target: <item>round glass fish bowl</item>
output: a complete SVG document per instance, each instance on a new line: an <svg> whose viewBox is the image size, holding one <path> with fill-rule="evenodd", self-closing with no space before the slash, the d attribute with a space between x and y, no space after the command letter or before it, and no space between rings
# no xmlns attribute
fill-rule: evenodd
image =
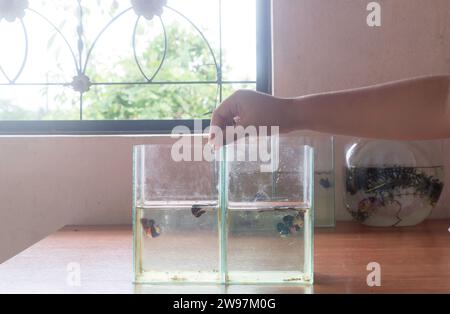
<svg viewBox="0 0 450 314"><path fill-rule="evenodd" d="M379 140L366 140L360 139L351 143L346 149L345 184L345 206L354 219L365 225L378 227L399 226L412 226L422 222L431 214L439 199L444 186L444 169L442 161L442 141L406 142Z"/></svg>

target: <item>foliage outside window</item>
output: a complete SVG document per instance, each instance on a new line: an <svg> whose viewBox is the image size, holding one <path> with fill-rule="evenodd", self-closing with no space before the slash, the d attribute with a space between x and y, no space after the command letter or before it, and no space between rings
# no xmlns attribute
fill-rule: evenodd
<svg viewBox="0 0 450 314"><path fill-rule="evenodd" d="M256 88L256 0L102 0L94 1L68 0L64 1L50 0L0 0L0 42L4 44L0 50L0 120L147 120L170 119L206 119L220 100L240 88Z"/></svg>

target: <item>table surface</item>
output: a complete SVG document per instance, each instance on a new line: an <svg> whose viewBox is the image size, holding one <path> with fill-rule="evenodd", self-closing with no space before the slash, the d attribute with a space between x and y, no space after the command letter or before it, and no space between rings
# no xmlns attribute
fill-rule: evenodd
<svg viewBox="0 0 450 314"><path fill-rule="evenodd" d="M315 284L310 286L260 285L234 285L230 286L212 285L132 285L132 234L130 226L117 226L67 227L50 236L6 262L0 265L0 293L366 293L398 293L418 292L435 293L439 292L450 293L450 221L429 221L418 226L405 228L370 228L361 226L355 223L340 223L334 228L315 229ZM367 286L367 277L371 271L367 271L367 265L372 262L378 263L381 268L381 287L371 287Z"/></svg>

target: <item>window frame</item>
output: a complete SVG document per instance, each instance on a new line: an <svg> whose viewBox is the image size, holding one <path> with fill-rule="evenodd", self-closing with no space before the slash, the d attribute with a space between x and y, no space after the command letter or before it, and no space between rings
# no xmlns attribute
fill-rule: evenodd
<svg viewBox="0 0 450 314"><path fill-rule="evenodd" d="M194 133L201 133L210 123L209 119L201 120L202 124L202 130L195 128L195 119L180 120L174 119L167 119L165 120L38 120L6 120L0 121L0 135L99 135L122 135L163 134L171 133L174 127L179 126L185 126ZM256 17L256 57L257 67L256 90L263 93L272 94L272 35L271 0L257 0ZM223 84L228 82L216 82Z"/></svg>

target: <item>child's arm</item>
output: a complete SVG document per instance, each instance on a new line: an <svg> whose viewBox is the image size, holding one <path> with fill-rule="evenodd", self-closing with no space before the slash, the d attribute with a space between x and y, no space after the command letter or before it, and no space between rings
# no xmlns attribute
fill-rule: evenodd
<svg viewBox="0 0 450 314"><path fill-rule="evenodd" d="M215 110L212 120L212 125L223 129L227 126L237 124L246 127L251 125L258 126L279 126L282 133L298 129L304 129L335 134L363 137L410 140L445 138L450 138L450 76L434 76L413 79L344 91L310 95L292 99L278 98L256 92L243 90L237 92L227 99Z"/></svg>

